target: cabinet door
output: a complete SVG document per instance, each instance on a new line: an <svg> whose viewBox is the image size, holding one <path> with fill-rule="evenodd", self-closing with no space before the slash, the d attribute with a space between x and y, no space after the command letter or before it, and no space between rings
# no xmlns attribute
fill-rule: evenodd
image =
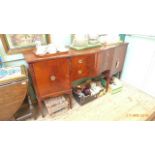
<svg viewBox="0 0 155 155"><path fill-rule="evenodd" d="M71 59L71 77L72 81L87 77L91 77L95 75L94 74L95 55L93 54L90 55L76 56Z"/></svg>
<svg viewBox="0 0 155 155"><path fill-rule="evenodd" d="M123 68L125 58L127 47L128 44L125 44L121 45L115 48L114 53L113 60L112 64L111 73L114 74L118 72L121 72Z"/></svg>
<svg viewBox="0 0 155 155"><path fill-rule="evenodd" d="M51 60L38 62L33 64L33 66L35 77L37 88L38 92L40 96L45 97L53 93L61 92L67 90L71 89L69 73L69 60L64 58L62 59Z"/></svg>
<svg viewBox="0 0 155 155"><path fill-rule="evenodd" d="M114 49L110 49L108 50L100 51L98 54L98 69L99 73L97 74L100 74L105 71L110 70L112 66L112 62L114 53Z"/></svg>

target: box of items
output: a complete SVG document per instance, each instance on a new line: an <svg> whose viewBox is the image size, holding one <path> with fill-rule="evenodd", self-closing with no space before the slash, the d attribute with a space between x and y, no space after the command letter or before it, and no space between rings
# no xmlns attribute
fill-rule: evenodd
<svg viewBox="0 0 155 155"><path fill-rule="evenodd" d="M123 86L122 82L117 78L115 77L113 77L110 82L108 90L109 93L114 94L120 92L122 90ZM101 83L103 87L104 86L105 88L106 84L106 80L105 79L101 79Z"/></svg>
<svg viewBox="0 0 155 155"><path fill-rule="evenodd" d="M81 105L82 105L91 101L95 99L100 95L101 95L101 91L102 93L105 89L100 85L93 81L89 80L84 83L73 88L73 95L78 103Z"/></svg>

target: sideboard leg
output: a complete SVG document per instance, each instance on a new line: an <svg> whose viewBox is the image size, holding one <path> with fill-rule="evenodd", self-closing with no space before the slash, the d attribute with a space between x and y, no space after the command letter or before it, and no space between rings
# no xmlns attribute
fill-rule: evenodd
<svg viewBox="0 0 155 155"><path fill-rule="evenodd" d="M120 71L119 74L119 79L121 79L122 71Z"/></svg>
<svg viewBox="0 0 155 155"><path fill-rule="evenodd" d="M42 101L40 100L38 101L39 109L40 114L41 112L42 117L46 117L45 116L43 112Z"/></svg>
<svg viewBox="0 0 155 155"><path fill-rule="evenodd" d="M68 95L69 99L69 103L68 108L71 109L72 109L72 95L70 94Z"/></svg>
<svg viewBox="0 0 155 155"><path fill-rule="evenodd" d="M107 92L109 87L110 81L110 79L112 78L108 77L106 83L106 92Z"/></svg>
<svg viewBox="0 0 155 155"><path fill-rule="evenodd" d="M107 74L106 79L106 93L108 91L110 82L111 81L111 77L110 74L111 76L110 70Z"/></svg>

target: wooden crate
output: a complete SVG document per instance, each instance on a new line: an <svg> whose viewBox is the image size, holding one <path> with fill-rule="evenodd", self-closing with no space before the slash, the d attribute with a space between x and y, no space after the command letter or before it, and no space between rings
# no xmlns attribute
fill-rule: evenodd
<svg viewBox="0 0 155 155"><path fill-rule="evenodd" d="M60 97L51 98L44 100L45 106L47 110L49 115L52 115L56 113L60 112L64 109L68 109L69 104L68 100L64 97L60 96Z"/></svg>

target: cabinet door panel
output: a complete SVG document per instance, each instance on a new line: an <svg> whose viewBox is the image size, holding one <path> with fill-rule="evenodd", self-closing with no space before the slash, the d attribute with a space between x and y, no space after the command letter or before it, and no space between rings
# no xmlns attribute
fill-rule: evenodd
<svg viewBox="0 0 155 155"><path fill-rule="evenodd" d="M42 96L61 91L69 90L71 87L70 83L69 70L69 60L67 59L58 59L54 60L44 61L38 62L33 64L33 66L35 77L36 82L39 94Z"/></svg>
<svg viewBox="0 0 155 155"><path fill-rule="evenodd" d="M121 45L115 48L113 60L112 69L111 70L112 74L114 74L118 72L122 71L124 63L126 52L127 48L127 44L122 44L124 45Z"/></svg>
<svg viewBox="0 0 155 155"><path fill-rule="evenodd" d="M102 51L98 53L98 66L99 74L107 70L110 70L112 66L112 62L114 53L114 49L110 49L108 50Z"/></svg>

